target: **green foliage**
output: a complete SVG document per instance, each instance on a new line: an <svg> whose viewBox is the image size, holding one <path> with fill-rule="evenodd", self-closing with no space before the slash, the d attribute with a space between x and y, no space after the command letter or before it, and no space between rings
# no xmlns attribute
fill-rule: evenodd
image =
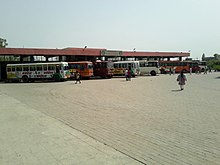
<svg viewBox="0 0 220 165"><path fill-rule="evenodd" d="M220 71L220 60L210 60L207 62L207 66L211 68L212 69Z"/></svg>
<svg viewBox="0 0 220 165"><path fill-rule="evenodd" d="M6 39L4 39L0 38L0 48L5 47L9 44L7 42Z"/></svg>

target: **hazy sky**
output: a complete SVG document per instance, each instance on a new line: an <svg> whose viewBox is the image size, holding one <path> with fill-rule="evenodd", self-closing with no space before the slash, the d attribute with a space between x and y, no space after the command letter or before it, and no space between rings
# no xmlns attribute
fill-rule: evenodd
<svg viewBox="0 0 220 165"><path fill-rule="evenodd" d="M137 51L169 51L186 52L191 51L191 57L196 58L200 58L204 52L207 56L211 56L215 53L220 53L220 0L0 0L0 9L1 13L0 26L0 38L7 39L8 47L43 48L55 48L78 47L84 47L86 44L88 48L105 48L111 50L117 50L132 51L135 47Z"/></svg>

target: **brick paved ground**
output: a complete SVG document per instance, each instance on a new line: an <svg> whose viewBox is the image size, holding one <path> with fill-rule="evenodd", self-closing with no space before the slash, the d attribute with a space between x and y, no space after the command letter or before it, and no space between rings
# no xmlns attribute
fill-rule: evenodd
<svg viewBox="0 0 220 165"><path fill-rule="evenodd" d="M116 78L109 80L94 80L84 81L80 84L75 85L74 82L52 83L6 84L0 84L0 92L5 95L14 99L30 109L32 109L39 113L41 112L55 121L66 125L66 129L81 133L83 136L94 139L102 144L120 152L119 157L105 157L100 156L96 160L102 158L103 162L95 162L102 165L106 158L106 164L133 164L137 163L141 164L161 164L174 165L178 164L207 165L215 165L220 164L220 105L219 99L220 97L220 73L213 73L206 75L187 75L188 80L184 91L180 91L176 81L177 75L162 75L155 77L138 77L127 83L123 78ZM81 154L72 158L73 164ZM113 163L109 163L109 159L117 161ZM56 153L58 157L63 154ZM4 160L8 156L3 155ZM61 142L66 139L60 138ZM4 149L0 151L4 154ZM19 159L19 155L14 155ZM32 143L35 144L35 138ZM39 122L40 118L35 121ZM71 135L68 139L72 139ZM53 152L53 148L49 151ZM91 153L91 157L95 156ZM121 157L123 154L125 158Z"/></svg>

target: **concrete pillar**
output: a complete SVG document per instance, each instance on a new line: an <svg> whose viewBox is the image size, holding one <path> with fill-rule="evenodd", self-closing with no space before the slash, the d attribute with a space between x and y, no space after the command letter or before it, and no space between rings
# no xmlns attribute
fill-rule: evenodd
<svg viewBox="0 0 220 165"><path fill-rule="evenodd" d="M20 62L23 62L23 56L20 56Z"/></svg>
<svg viewBox="0 0 220 165"><path fill-rule="evenodd" d="M49 61L49 57L47 56L45 56L46 60L47 63Z"/></svg>
<svg viewBox="0 0 220 165"><path fill-rule="evenodd" d="M62 61L62 56L59 56L59 61Z"/></svg>

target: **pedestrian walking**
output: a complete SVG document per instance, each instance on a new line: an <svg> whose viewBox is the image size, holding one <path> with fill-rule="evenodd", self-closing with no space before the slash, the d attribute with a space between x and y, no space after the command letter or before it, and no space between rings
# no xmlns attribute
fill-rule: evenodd
<svg viewBox="0 0 220 165"><path fill-rule="evenodd" d="M169 71L169 75L173 74L172 73L172 68L170 66Z"/></svg>
<svg viewBox="0 0 220 165"><path fill-rule="evenodd" d="M80 78L80 74L77 70L76 73L76 80L75 84L77 84L77 82L81 83Z"/></svg>
<svg viewBox="0 0 220 165"><path fill-rule="evenodd" d="M129 80L128 73L128 69L125 70L125 76L127 82Z"/></svg>
<svg viewBox="0 0 220 165"><path fill-rule="evenodd" d="M204 74L207 74L208 69L206 65L204 69Z"/></svg>
<svg viewBox="0 0 220 165"><path fill-rule="evenodd" d="M131 81L131 68L129 68L128 71L128 81Z"/></svg>
<svg viewBox="0 0 220 165"><path fill-rule="evenodd" d="M192 73L192 67L190 67L190 76Z"/></svg>
<svg viewBox="0 0 220 165"><path fill-rule="evenodd" d="M183 72L183 71L178 75L177 79L179 86L180 84L180 89L183 90L184 90L185 81L187 81L186 77Z"/></svg>

